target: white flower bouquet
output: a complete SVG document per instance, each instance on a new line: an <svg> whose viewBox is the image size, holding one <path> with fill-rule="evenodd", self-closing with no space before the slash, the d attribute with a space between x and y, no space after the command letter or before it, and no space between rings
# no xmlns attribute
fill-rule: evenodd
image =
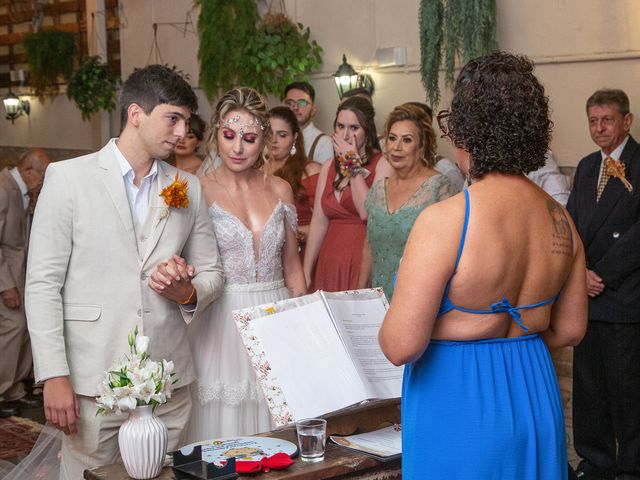
<svg viewBox="0 0 640 480"><path fill-rule="evenodd" d="M143 405L152 405L154 410L159 405L166 403L171 397L174 386L178 380L173 378L175 375L173 362L164 360L160 361L150 360L147 351L149 344L149 337L138 335L138 326L129 334L128 340L130 355L115 361L109 370L104 374L104 378L99 387L100 391L100 396L96 398L98 408L96 413L106 415L125 412Z"/></svg>

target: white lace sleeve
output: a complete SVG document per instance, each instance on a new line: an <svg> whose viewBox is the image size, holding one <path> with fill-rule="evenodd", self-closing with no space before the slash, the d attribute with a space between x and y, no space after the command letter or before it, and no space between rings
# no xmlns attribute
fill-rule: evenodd
<svg viewBox="0 0 640 480"><path fill-rule="evenodd" d="M298 225L298 221L296 209L294 205L287 203L283 203L284 211L286 219L289 223L294 232L297 232Z"/></svg>

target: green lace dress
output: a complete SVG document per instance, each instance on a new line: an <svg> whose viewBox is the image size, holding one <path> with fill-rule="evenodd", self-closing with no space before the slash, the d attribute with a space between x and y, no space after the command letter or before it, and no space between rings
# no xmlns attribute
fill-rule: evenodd
<svg viewBox="0 0 640 480"><path fill-rule="evenodd" d="M425 180L400 208L393 212L389 212L386 193L387 179L381 180L373 184L368 193L365 204L368 213L367 230L367 237L371 249L372 265L371 287L382 287L388 300L391 301L394 289L394 281L409 233L418 215L428 206L459 193L458 189L452 185L448 178L441 174L437 174Z"/></svg>

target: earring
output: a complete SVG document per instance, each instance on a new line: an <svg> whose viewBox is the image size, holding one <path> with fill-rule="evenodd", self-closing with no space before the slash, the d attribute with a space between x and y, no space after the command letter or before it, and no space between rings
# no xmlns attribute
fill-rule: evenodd
<svg viewBox="0 0 640 480"><path fill-rule="evenodd" d="M297 151L295 144L293 144L290 151L291 156L292 156L296 155Z"/></svg>

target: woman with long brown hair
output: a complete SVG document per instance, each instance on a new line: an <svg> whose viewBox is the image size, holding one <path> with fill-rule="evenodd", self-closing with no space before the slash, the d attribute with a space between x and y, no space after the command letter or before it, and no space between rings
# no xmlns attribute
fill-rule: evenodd
<svg viewBox="0 0 640 480"><path fill-rule="evenodd" d="M302 259L304 255L304 247L311 220L316 189L321 165L307 158L305 154L304 139L295 115L288 107L278 106L269 110L269 115L272 133L272 138L269 144L270 159L265 168L267 172L284 179L292 186L298 218L298 230L297 235Z"/></svg>
<svg viewBox="0 0 640 480"><path fill-rule="evenodd" d="M374 120L375 112L371 103L361 97L351 97L338 107L334 124L333 144L335 155L334 161L326 162L321 169L305 255L303 268L307 284L328 291L338 291L357 288L362 251L366 230L367 212L365 208L365 199L373 181L390 174L390 167L379 151L376 127Z"/></svg>

